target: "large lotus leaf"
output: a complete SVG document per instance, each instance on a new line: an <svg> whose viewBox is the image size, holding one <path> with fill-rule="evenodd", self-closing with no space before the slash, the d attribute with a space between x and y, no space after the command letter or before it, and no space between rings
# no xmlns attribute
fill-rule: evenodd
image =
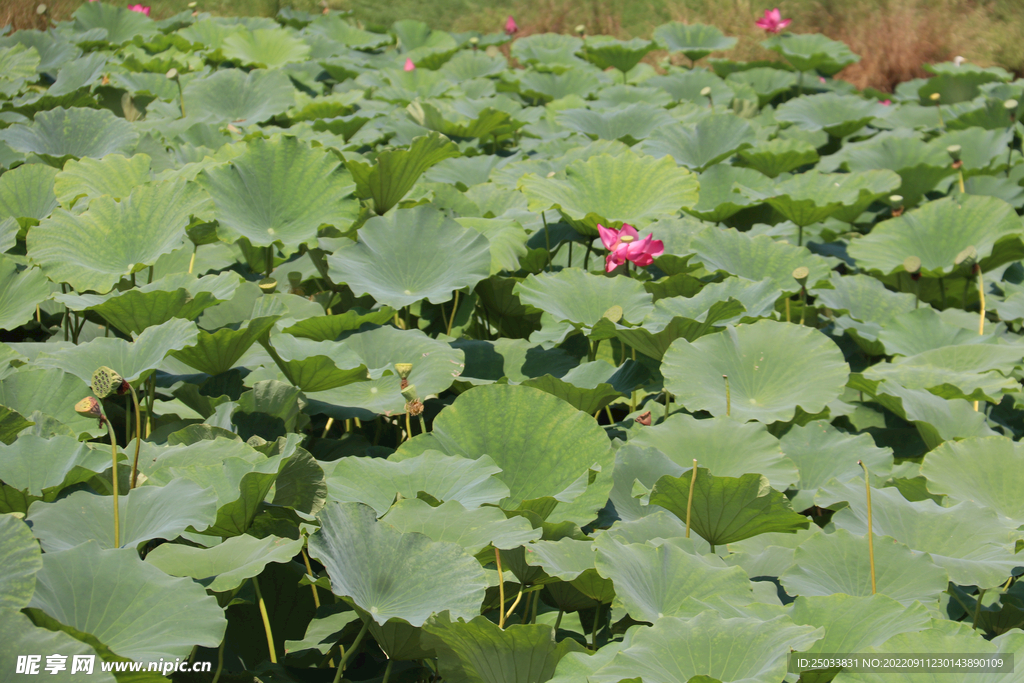
<svg viewBox="0 0 1024 683"><path fill-rule="evenodd" d="M609 36L599 35L587 38L581 51L585 59L602 69L615 68L624 74L632 69L652 50L657 48L657 43L640 38L635 38L623 41Z"/></svg>
<svg viewBox="0 0 1024 683"><path fill-rule="evenodd" d="M629 443L616 451L613 473L613 487L609 494L609 498L621 520L628 522L635 522L656 514L668 514L664 509L656 505L649 505L642 495L638 495L653 488L659 478L665 475L681 476L688 468L673 461L661 451L655 448L645 448ZM641 542L649 539L641 538L628 542ZM685 535L685 532L671 534L677 536ZM692 468L692 459L689 464Z"/></svg>
<svg viewBox="0 0 1024 683"><path fill-rule="evenodd" d="M227 164L205 170L202 181L216 205L215 215L219 223L218 232L222 240L232 242L243 237L256 247L280 245L285 256L291 255L303 245L316 246L318 227L327 224L346 231L359 211L356 202L345 199L352 193L353 185L344 174L338 171L340 164L336 157L320 150L314 150L291 136L268 140L254 140L247 145L245 152Z"/></svg>
<svg viewBox="0 0 1024 683"><path fill-rule="evenodd" d="M759 106L763 107L770 103L776 96L791 90L797 84L797 77L792 72L777 68L767 67L758 67L734 72L726 76L726 82L746 85L753 89L758 96Z"/></svg>
<svg viewBox="0 0 1024 683"><path fill-rule="evenodd" d="M932 450L945 440L997 434L987 424L984 414L973 410L971 403L965 400L946 400L926 390L909 390L890 380L879 383L861 381L856 388L873 397L875 401L898 416L914 424L927 447ZM851 376L851 387L855 377Z"/></svg>
<svg viewBox="0 0 1024 683"><path fill-rule="evenodd" d="M371 218L359 231L360 242L342 245L328 258L329 272L334 281L347 283L356 295L369 294L381 303L398 309L426 298L432 303L439 304L452 300L454 290L474 286L490 274L489 242L482 234L460 225L428 204L411 209L399 209L390 215Z"/></svg>
<svg viewBox="0 0 1024 683"><path fill-rule="evenodd" d="M628 359L618 368L603 360L597 360L592 362L584 363L571 370L560 378L548 375L526 380L523 384L543 390L565 400L583 412L593 414L605 407L619 396L628 395L650 377L650 373L640 364Z"/></svg>
<svg viewBox="0 0 1024 683"><path fill-rule="evenodd" d="M715 228L705 230L694 238L691 247L699 261L710 271L720 271L754 281L770 279L773 286L784 292L793 293L799 291L800 285L792 276L793 271L802 265L810 270L807 280L808 287L829 277L830 265L826 260L796 246L776 241L766 234L753 236L731 229L726 230Z"/></svg>
<svg viewBox="0 0 1024 683"><path fill-rule="evenodd" d="M0 580L0 614L19 610L27 605L33 594L36 582L35 575L42 568L41 553L28 526L21 520L11 514L0 515L0 554L5 570L4 575Z"/></svg>
<svg viewBox="0 0 1024 683"><path fill-rule="evenodd" d="M0 255L0 330L12 330L31 320L35 313L37 305L49 297L50 287L45 275L39 269L20 269L14 260Z"/></svg>
<svg viewBox="0 0 1024 683"><path fill-rule="evenodd" d="M192 79L184 87L184 97L187 107L199 112L213 122L223 122L243 126L255 124L287 111L294 104L295 90L284 70L253 70L247 73L239 69L222 69L208 76Z"/></svg>
<svg viewBox="0 0 1024 683"><path fill-rule="evenodd" d="M772 180L756 170L725 164L715 164L699 175L700 190L699 201L695 206L688 208L686 212L710 222L722 222L742 209L762 203L761 201L741 193L735 189L736 184L757 189L763 192L769 192Z"/></svg>
<svg viewBox="0 0 1024 683"><path fill-rule="evenodd" d="M40 63L40 55L36 48L18 43L10 45L5 45L3 50L0 54L0 68L4 74L5 80L14 82L15 92L27 81L32 81L36 80L37 69Z"/></svg>
<svg viewBox="0 0 1024 683"><path fill-rule="evenodd" d="M547 624L514 624L502 629L485 617L478 616L469 621L452 621L450 616L433 618L424 627L424 642L438 653L438 669L446 681L454 683L530 683L550 680L560 659L568 653L583 651L583 647L570 637L556 643L554 630Z"/></svg>
<svg viewBox="0 0 1024 683"><path fill-rule="evenodd" d="M613 306L621 306L622 319L633 322L640 322L652 309L652 297L637 280L620 277L605 277L591 274L576 268L566 268L554 274L531 275L514 287L513 292L526 305L550 314L556 321L591 327L598 323Z"/></svg>
<svg viewBox="0 0 1024 683"><path fill-rule="evenodd" d="M799 479L795 486L799 491L791 500L794 509L801 510L814 506L814 495L832 479L847 482L863 477L863 472L857 461L861 461L878 476L886 475L890 472L893 464L892 449L876 447L870 434L851 435L840 431L824 420L817 420L804 425L796 425L781 438L781 448L786 457L795 463L799 471Z"/></svg>
<svg viewBox="0 0 1024 683"><path fill-rule="evenodd" d="M842 95L835 93L820 94L795 98L779 106L775 113L776 120L789 122L801 129L811 131L823 129L831 135L840 138L851 135L869 123L872 119L885 113L886 109L875 101L851 95Z"/></svg>
<svg viewBox="0 0 1024 683"><path fill-rule="evenodd" d="M379 215L383 215L399 203L425 171L439 162L459 155L458 147L446 137L435 132L414 138L408 149L396 149L383 151L377 155L374 164L347 158L346 165L356 184L356 195L361 198L373 200L373 209Z"/></svg>
<svg viewBox="0 0 1024 683"><path fill-rule="evenodd" d="M7 47L12 47L19 44L27 48L32 48L36 50L40 58L40 62L36 68L39 73L47 73L55 77L61 66L73 60L81 54L81 50L69 42L62 34L50 31L20 30L0 38L0 46Z"/></svg>
<svg viewBox="0 0 1024 683"><path fill-rule="evenodd" d="M79 378L55 368L42 368L32 366L23 368L12 374L0 379L0 404L24 416L31 416L37 410L43 415L52 417L78 434L88 433L92 435L98 435L107 431L98 428L96 419L79 416L74 410L74 404L84 396L87 388Z"/></svg>
<svg viewBox="0 0 1024 683"><path fill-rule="evenodd" d="M577 108L560 111L555 115L555 119L561 126L584 134L596 139L621 140L627 144L633 144L650 136L662 127L673 123L673 119L663 108L640 102L608 111L596 111L584 108Z"/></svg>
<svg viewBox="0 0 1024 683"><path fill-rule="evenodd" d="M163 487L145 486L133 489L126 495L119 496L120 546L114 545L109 513L111 502L109 497L96 495L87 491L77 491L53 503L36 502L30 507L27 519L32 525L33 531L46 553L63 551L92 540L102 548L127 547L135 548L140 544L155 538L173 540L189 527L201 530L212 524L216 517L216 497L211 489L203 489L192 481L174 481Z"/></svg>
<svg viewBox="0 0 1024 683"><path fill-rule="evenodd" d="M765 423L792 420L798 406L811 415L820 412L843 392L849 372L841 351L828 337L811 328L762 319L751 325L740 325L690 343L683 339L675 340L666 353L662 370L666 378L666 387L684 407L690 410L707 410L717 416L729 414L740 421L756 420ZM808 364L817 370L812 377L803 372ZM730 400L727 408L726 383L728 377Z"/></svg>
<svg viewBox="0 0 1024 683"><path fill-rule="evenodd" d="M887 355L908 357L945 347L972 344L995 344L997 337L995 332L977 335L977 318L973 313L969 313L971 329L962 326L963 316L966 312L951 308L941 312L934 309L922 307L908 312L888 322L878 334L878 340L885 348ZM1006 358L1010 363L1002 368L1006 372L1016 359ZM998 369L998 365L990 369Z"/></svg>
<svg viewBox="0 0 1024 683"><path fill-rule="evenodd" d="M870 234L850 244L848 251L861 268L888 275L902 270L904 259L913 256L921 259L921 273L931 277L947 276L960 267L955 262L958 254L969 246L975 249L983 268L987 270L1017 258L1011 243L1019 243L1024 227L1012 206L997 198L963 194L957 200L947 198L929 202L917 209L877 225Z"/></svg>
<svg viewBox="0 0 1024 683"><path fill-rule="evenodd" d="M37 113L31 124L16 124L0 131L0 141L6 142L12 149L27 154L35 154L61 161L70 157L90 157L99 158L112 153L123 153L132 151L140 137L130 123L106 109L76 108L66 109L59 107L54 109Z"/></svg>
<svg viewBox="0 0 1024 683"><path fill-rule="evenodd" d="M885 136L847 147L827 159L834 164L855 172L876 169L888 169L900 174L901 184L898 191L903 198L903 206L911 208L917 205L925 194L935 188L942 179L955 173L947 153L943 150L928 144L918 137Z"/></svg>
<svg viewBox="0 0 1024 683"><path fill-rule="evenodd" d="M444 100L434 100L427 103L416 100L406 108L414 122L430 130L437 131L448 137L461 138L484 138L506 134L519 127L520 123L512 119L510 113L490 106L487 100L472 101L468 100L452 102Z"/></svg>
<svg viewBox="0 0 1024 683"><path fill-rule="evenodd" d="M317 316L301 320L283 329L284 333L297 337L309 339L316 341L336 341L346 332L359 330L364 324L377 325L382 325L393 318L396 311L387 307L378 310L367 312L361 312L357 310L350 310L340 314Z"/></svg>
<svg viewBox="0 0 1024 683"><path fill-rule="evenodd" d="M712 52L731 49L737 42L736 38L726 37L717 27L698 23L688 24L681 22L671 22L659 26L653 30L653 37L657 42L671 53L680 52L692 61L705 57Z"/></svg>
<svg viewBox="0 0 1024 683"><path fill-rule="evenodd" d="M560 349L545 349L524 339L501 338L493 342L462 339L451 344L465 353L466 367L460 376L459 380L477 384L488 384L506 377L513 383L520 383L528 379L548 375L560 378L579 364L579 359Z"/></svg>
<svg viewBox="0 0 1024 683"><path fill-rule="evenodd" d="M227 621L216 600L190 579L169 577L158 569L142 561L134 549L104 550L95 542L88 542L72 549L43 555L43 568L37 575L36 591L28 607L39 609L61 624L93 637L117 655L139 661L186 658L194 645L216 648L223 636Z"/></svg>
<svg viewBox="0 0 1024 683"><path fill-rule="evenodd" d="M700 291L692 296L670 296L657 299L654 308L643 321L644 327L650 330L666 329L674 319L680 317L706 321L713 317L721 325L735 321L751 321L771 315L782 292L767 278L758 282L739 277L729 277L722 281L704 286ZM733 313L731 318L724 317L737 308L733 305L728 306L729 311L719 307L731 299L740 303L743 309L740 313ZM699 336L684 335L691 342ZM707 318L702 314L705 309L709 312ZM711 315L717 308L718 314Z"/></svg>
<svg viewBox="0 0 1024 683"><path fill-rule="evenodd" d="M874 199L890 193L898 187L901 181L896 173L886 170L841 174L827 174L814 171L798 174L776 185L766 192L742 186L741 191L754 199L766 201L788 219L802 227L818 222L840 212L844 212L843 220L854 220ZM855 211L842 211L856 206Z"/></svg>
<svg viewBox="0 0 1024 683"><path fill-rule="evenodd" d="M1013 555L1012 536L996 512L966 501L943 508L930 499L910 502L894 487L872 490L873 527L876 534L890 536L919 553L928 553L933 561L948 572L950 580L957 584L991 587L1004 583L1011 570L1021 563ZM836 526L862 536L867 530L867 515L864 486L833 485L831 490L818 495L819 504L841 499L851 502L849 506L832 516Z"/></svg>
<svg viewBox="0 0 1024 683"><path fill-rule="evenodd" d="M123 44L137 36L147 37L157 32L157 24L145 14L105 3L88 3L75 10L73 27L77 33L84 33L96 29L102 29L101 39L115 45Z"/></svg>
<svg viewBox="0 0 1024 683"><path fill-rule="evenodd" d="M119 202L108 196L99 197L91 202L88 209L79 216L60 209L31 230L28 239L28 254L52 281L68 283L81 293L89 289L105 294L122 278L155 263L159 257L181 247L186 239L185 229L202 199L201 192L196 186L178 180L138 186L126 199Z"/></svg>
<svg viewBox="0 0 1024 683"><path fill-rule="evenodd" d="M70 210L77 205L79 212L86 207L91 200L102 195L109 195L118 201L129 196L134 188L151 180L151 158L145 154L138 154L128 157L118 154L110 154L99 160L89 158L68 161L57 175L53 183L56 198L64 209Z"/></svg>
<svg viewBox="0 0 1024 683"><path fill-rule="evenodd" d="M456 221L464 227L470 228L484 235L490 243L491 261L490 274L494 275L506 271L513 272L519 269L520 259L527 256L529 250L526 245L529 235L519 222L497 218L457 217ZM524 199L520 194L509 191L507 197L519 200ZM498 190L497 186L487 185L491 189Z"/></svg>
<svg viewBox="0 0 1024 683"><path fill-rule="evenodd" d="M710 106L712 100L728 103L735 97L735 92L719 77L705 69L698 68L684 71L679 71L663 76L653 76L644 81L644 86L661 88L677 101L693 103ZM705 88L711 88L711 93L702 94Z"/></svg>
<svg viewBox="0 0 1024 683"><path fill-rule="evenodd" d="M960 145L962 168L966 176L1001 168L1006 164L1005 152L1015 133L1010 129L988 130L976 127L962 130L951 131L930 141L929 145L943 152L951 145Z"/></svg>
<svg viewBox="0 0 1024 683"><path fill-rule="evenodd" d="M73 664L78 657L90 657L93 663L98 657L96 649L62 631L52 631L46 628L35 626L28 616L16 610L4 609L0 612L0 656L6 662L16 662L19 656L36 656L40 670L45 671L46 658L56 653L68 657L68 667L62 674L62 678L70 683L116 683L117 679L110 673L96 665L91 673L81 669L71 674Z"/></svg>
<svg viewBox="0 0 1024 683"><path fill-rule="evenodd" d="M24 434L9 445L0 446L0 478L5 484L3 500L0 505L4 511L26 512L29 504L38 499L54 500L60 490L90 479L94 474L102 472L111 466L111 458L108 447L91 448L69 436L57 436L47 440L32 434Z"/></svg>
<svg viewBox="0 0 1024 683"><path fill-rule="evenodd" d="M541 538L541 529L533 529L528 521L522 517L507 518L501 510L491 507L465 508L457 500L447 500L435 508L423 500L413 498L399 501L389 509L383 520L403 533L421 533L434 540L458 544L471 554L475 555L491 545L497 548L512 549Z"/></svg>
<svg viewBox="0 0 1024 683"><path fill-rule="evenodd" d="M273 536L257 539L248 534L228 539L212 548L198 548L185 545L165 543L147 553L145 561L171 576L191 577L212 592L222 592L235 589L247 579L259 575L267 564L290 562L302 549L303 539L290 539Z"/></svg>
<svg viewBox="0 0 1024 683"><path fill-rule="evenodd" d="M665 616L678 616L687 612L687 600L723 599L740 605L752 599L749 579L743 569L709 561L698 555L686 551L671 543L665 543L656 547L646 543L623 544L603 534L595 543L597 551L595 560L598 573L614 583L616 596L612 607L621 608L635 620L653 622Z"/></svg>
<svg viewBox="0 0 1024 683"><path fill-rule="evenodd" d="M795 623L823 627L826 631L824 637L803 651L809 653L862 653L864 648L878 646L897 634L924 630L930 626L929 611L921 604L903 605L881 593L872 596L855 596L840 594L821 596L800 596L794 602L791 617Z"/></svg>
<svg viewBox="0 0 1024 683"><path fill-rule="evenodd" d="M585 486L589 470L610 470L614 459L607 438L591 416L577 410L564 401L542 391L524 386L490 385L477 387L461 395L434 420L431 434L449 453L475 459L487 453L503 471L498 477L510 488L509 495L500 501L500 506L507 510L515 509L525 501L548 496L567 503L582 493L575 485L582 476Z"/></svg>
<svg viewBox="0 0 1024 683"><path fill-rule="evenodd" d="M750 124L735 115L727 114L713 114L703 118L693 126L685 125L661 126L642 145L643 151L655 157L670 156L680 165L695 171L702 171L726 159L742 149L755 143L756 135Z"/></svg>
<svg viewBox="0 0 1024 683"><path fill-rule="evenodd" d="M349 598L381 625L391 618L403 619L413 626L421 626L433 614L445 610L457 617L471 618L478 614L485 595L486 577L478 562L461 547L453 543L433 541L420 533L403 534L387 524L378 523L373 509L362 504L331 502L319 514L321 528L309 538L309 554L323 563L331 580L331 589L337 595Z"/></svg>
<svg viewBox="0 0 1024 683"><path fill-rule="evenodd" d="M667 617L658 620L653 627L636 631L627 647L620 651L609 664L598 671L594 679L618 681L639 676L646 683L664 683L726 681L749 683L775 683L785 677L789 649L801 651L823 636L820 628L796 625L785 615L766 621L756 618L724 618L715 610L708 610L690 619Z"/></svg>
<svg viewBox="0 0 1024 683"><path fill-rule="evenodd" d="M691 207L697 203L698 185L696 177L685 169L679 168L671 158L655 159L630 152L615 156L604 154L570 164L565 170L566 178L542 178L532 174L524 176L519 182L519 187L528 197L530 211L544 211L556 207L584 235L598 235L596 224L601 223L606 227L618 227L622 222L644 225L662 216L675 215L683 207Z"/></svg>
<svg viewBox="0 0 1024 683"><path fill-rule="evenodd" d="M222 52L227 59L252 67L275 69L290 63L299 63L307 60L310 53L309 45L292 35L289 31L282 29L258 29L251 31L245 30L232 33L223 41Z"/></svg>
<svg viewBox="0 0 1024 683"><path fill-rule="evenodd" d="M600 79L592 71L576 67L562 73L543 73L536 71L523 71L518 76L517 83L520 94L529 99L545 102L576 96L583 98L587 98L599 91Z"/></svg>
<svg viewBox="0 0 1024 683"><path fill-rule="evenodd" d="M368 505L382 515L390 508L399 494L405 498L416 498L421 491L438 501L455 501L465 508L474 509L482 505L495 503L508 495L508 487L494 476L501 471L488 456L472 459L446 455L435 450L428 450L418 455L398 461L366 457L346 457L332 463L323 463L330 500L345 502L359 502Z"/></svg>
<svg viewBox="0 0 1024 683"><path fill-rule="evenodd" d="M749 538L763 533L778 532L794 533L799 529L807 529L810 522L806 517L794 513L785 495L773 489L766 478L758 474L746 474L738 478L713 476L704 468L698 467L693 489L692 506L689 502L689 493L692 480L692 469L680 477L666 475L657 480L650 496L651 504L658 505L672 512L682 520L686 521L688 504L691 507L691 528L714 547Z"/></svg>
<svg viewBox="0 0 1024 683"><path fill-rule="evenodd" d="M813 164L818 161L819 156L814 146L805 140L794 138L777 138L739 151L739 156L745 165L771 178L776 178L779 174L795 170L802 166Z"/></svg>
<svg viewBox="0 0 1024 683"><path fill-rule="evenodd" d="M919 302L914 294L894 292L888 289L876 278L860 274L842 276L834 272L830 281L812 290L818 304L838 313L845 311L849 315L840 315L836 320L835 333L848 332L870 355L883 355L886 349L878 342L880 332L914 311Z"/></svg>
<svg viewBox="0 0 1024 683"><path fill-rule="evenodd" d="M826 76L832 76L851 64L858 62L860 57L852 53L845 43L832 40L818 33L795 34L787 33L770 38L762 44L766 47L780 54L799 71L816 71Z"/></svg>
<svg viewBox="0 0 1024 683"><path fill-rule="evenodd" d="M657 448L681 468L664 473L678 476L692 467L692 462L695 458L700 466L718 476L737 477L750 473L758 473L766 477L773 487L781 491L796 483L800 478L794 463L785 456L778 440L769 433L764 425L757 423L738 424L724 417L700 420L684 414L674 414L662 423L645 428L629 440L633 446Z"/></svg>
<svg viewBox="0 0 1024 683"><path fill-rule="evenodd" d="M416 386L418 395L423 398L443 392L457 378L464 366L464 354L441 341L431 339L419 330L402 330L389 326L353 334L345 339L344 346L352 351L369 368L371 378L378 379L386 370L399 374L394 364L409 363L413 366L407 377L409 384Z"/></svg>
<svg viewBox="0 0 1024 683"><path fill-rule="evenodd" d="M730 289L727 285L723 288L706 288L692 298L674 297L661 299L655 303L655 308L646 317L641 327L628 327L616 324L615 335L621 342L655 360L662 360L665 352L675 339L682 338L691 341L714 332L741 317L744 311L743 304L728 296L724 301L716 297L722 289ZM775 290L771 306L781 293ZM739 278L731 278L735 282L739 282ZM757 317L756 313L750 317Z"/></svg>
<svg viewBox="0 0 1024 683"><path fill-rule="evenodd" d="M311 34L325 37L333 41L358 50L370 50L385 46L394 41L392 36L363 30L344 20L340 12L326 15L319 16L306 27L305 31Z"/></svg>
<svg viewBox="0 0 1024 683"><path fill-rule="evenodd" d="M958 501L971 501L994 511L999 515L1004 523L1016 527L1024 525L1024 501L1020 495L1020 485L1016 476L1023 471L1020 464L1024 459L1024 449L1018 448L1016 443L1004 437L988 437L946 442L927 454L920 473L928 480L928 488L932 493L945 494Z"/></svg>
<svg viewBox="0 0 1024 683"><path fill-rule="evenodd" d="M503 54L490 55L485 52L477 51L463 51L458 53L443 66L440 70L457 83L479 78L485 78L499 74L507 68L507 61Z"/></svg>
<svg viewBox="0 0 1024 683"><path fill-rule="evenodd" d="M844 529L829 534L817 534L796 548L795 564L780 577L780 581L789 594L805 596L825 596L840 594L865 597L872 595L871 569L867 537L856 536ZM946 570L935 564L927 554L915 554L906 546L876 532L873 538L876 591L908 607L915 602L934 603L945 589L949 580Z"/></svg>
<svg viewBox="0 0 1024 683"><path fill-rule="evenodd" d="M583 45L583 40L571 36L555 33L544 33L525 37L513 42L511 48L511 57L523 64L531 65L551 71L560 72L570 70L583 62L575 55Z"/></svg>
<svg viewBox="0 0 1024 683"><path fill-rule="evenodd" d="M1007 377L1014 367L1022 363L1022 351L1008 346L989 344L963 344L932 349L910 357L900 357L889 363L880 363L866 369L863 376L869 381L886 380L894 382L910 390L926 389L939 396L949 399L985 400L998 403L1002 393L1014 391L1018 385L1016 379Z"/></svg>
<svg viewBox="0 0 1024 683"><path fill-rule="evenodd" d="M58 171L52 167L45 164L24 164L0 175L0 221L9 218L15 218L24 228L48 216L57 207L57 199L53 192L54 178Z"/></svg>

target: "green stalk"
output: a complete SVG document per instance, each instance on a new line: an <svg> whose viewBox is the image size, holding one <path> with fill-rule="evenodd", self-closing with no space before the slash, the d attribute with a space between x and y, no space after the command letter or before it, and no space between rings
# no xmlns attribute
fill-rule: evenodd
<svg viewBox="0 0 1024 683"><path fill-rule="evenodd" d="M557 631L560 625L564 612L561 608L559 610L554 627L554 630L557 634Z"/></svg>
<svg viewBox="0 0 1024 683"><path fill-rule="evenodd" d="M454 299L452 311L448 322L446 331L446 335L450 336L457 310L459 302L459 290L456 290L454 294ZM443 314L443 308L442 311Z"/></svg>
<svg viewBox="0 0 1024 683"><path fill-rule="evenodd" d="M729 380L728 376L723 374L723 378L725 382L726 398L726 413L727 417L731 417L731 393Z"/></svg>
<svg viewBox="0 0 1024 683"><path fill-rule="evenodd" d="M868 470L862 461L858 460L858 465L864 468L867 504L868 528L867 534L868 538L870 571L872 587L872 595L876 594L876 579L873 543L872 507L871 500L871 490Z"/></svg>
<svg viewBox="0 0 1024 683"><path fill-rule="evenodd" d="M274 264L273 247L269 245L266 249L265 255L266 261L265 265L266 271L266 278L270 280L273 270Z"/></svg>
<svg viewBox="0 0 1024 683"><path fill-rule="evenodd" d="M686 538L690 538L692 504L697 474L697 460L693 458L693 464L691 480L688 497L686 520Z"/></svg>
<svg viewBox="0 0 1024 683"><path fill-rule="evenodd" d="M334 678L332 683L339 683L342 674L349 659L356 650L364 637L368 629L369 623L364 621L361 629L349 649L344 649Z"/></svg>
<svg viewBox="0 0 1024 683"><path fill-rule="evenodd" d="M551 251L549 230L544 210L541 215L545 233L545 238L547 254L547 264L545 270L550 272L551 262ZM570 261L570 267L571 265L571 259ZM571 243L570 248L571 250Z"/></svg>
<svg viewBox="0 0 1024 683"><path fill-rule="evenodd" d="M987 589L980 589L979 594L976 600L976 606L972 621L972 630L977 630L977 624L981 609L982 601Z"/></svg>
<svg viewBox="0 0 1024 683"><path fill-rule="evenodd" d="M117 447L113 429L109 420L104 420L107 426L111 447L113 468L112 469L113 512L114 516L114 548L120 548L119 497L118 474L118 466Z"/></svg>
<svg viewBox="0 0 1024 683"><path fill-rule="evenodd" d="M227 639L223 639L218 649L218 661L216 670L213 678L211 683L218 683L223 667L223 659L225 640Z"/></svg>
<svg viewBox="0 0 1024 683"><path fill-rule="evenodd" d="M265 603L258 584L257 578L254 575L251 580L255 591L263 623L269 650L270 662L277 663L276 649L274 645L270 622Z"/></svg>
<svg viewBox="0 0 1024 683"><path fill-rule="evenodd" d="M382 683L388 683L390 676L392 668L393 663L393 659L389 658L385 671Z"/></svg>
<svg viewBox="0 0 1024 683"><path fill-rule="evenodd" d="M499 628L504 629L504 609L505 599L503 575L499 549L495 548L496 565L497 567L499 583L499 598L500 602L499 611Z"/></svg>
<svg viewBox="0 0 1024 683"><path fill-rule="evenodd" d="M596 650L596 634L598 630L598 626L601 613L601 604L595 610L594 624L593 629L591 635L590 650Z"/></svg>
<svg viewBox="0 0 1024 683"><path fill-rule="evenodd" d="M132 385L128 383L131 394L132 403L134 407L135 417L135 430L136 444L130 482L130 489L134 489L137 483L138 469L138 462L141 443L141 426L140 407L137 395Z"/></svg>
<svg viewBox="0 0 1024 683"><path fill-rule="evenodd" d="M664 411L663 422L666 421L670 411L671 395L667 390L664 391L665 399L665 407Z"/></svg>

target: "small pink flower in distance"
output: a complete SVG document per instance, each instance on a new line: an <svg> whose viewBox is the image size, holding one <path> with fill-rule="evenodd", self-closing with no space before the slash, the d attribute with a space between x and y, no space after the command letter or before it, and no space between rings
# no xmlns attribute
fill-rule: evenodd
<svg viewBox="0 0 1024 683"><path fill-rule="evenodd" d="M892 103L890 99L886 99L879 102L884 106L890 106Z"/></svg>
<svg viewBox="0 0 1024 683"><path fill-rule="evenodd" d="M144 6L140 4L135 5L129 5L128 8L130 11L142 13L148 17L150 14L150 6Z"/></svg>
<svg viewBox="0 0 1024 683"><path fill-rule="evenodd" d="M819 82L823 84L827 83L826 82L826 79L823 77L819 76Z"/></svg>
<svg viewBox="0 0 1024 683"><path fill-rule="evenodd" d="M407 58L403 69L407 72L413 71L416 68L414 63L411 58Z"/></svg>
<svg viewBox="0 0 1024 683"><path fill-rule="evenodd" d="M628 224L624 224L621 230L606 228L600 224L597 226L603 245L610 251L606 258L606 272L610 272L628 260L640 267L645 267L652 264L654 259L664 253L664 246L662 241L653 239L652 234L640 240L637 230Z"/></svg>
<svg viewBox="0 0 1024 683"><path fill-rule="evenodd" d="M782 29L788 27L791 23L791 19L782 19L778 7L771 10L765 10L764 17L756 21L757 26L771 33L780 33Z"/></svg>
<svg viewBox="0 0 1024 683"><path fill-rule="evenodd" d="M506 21L504 27L504 31L508 36L512 36L514 34L519 30L517 25L513 17L509 16Z"/></svg>

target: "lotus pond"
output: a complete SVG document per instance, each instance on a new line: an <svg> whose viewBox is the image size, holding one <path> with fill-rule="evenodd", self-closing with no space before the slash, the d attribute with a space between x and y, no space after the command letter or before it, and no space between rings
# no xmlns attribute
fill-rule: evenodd
<svg viewBox="0 0 1024 683"><path fill-rule="evenodd" d="M449 34L409 20L372 32L335 13L230 20L190 11L162 21L97 1L50 30L0 35L0 665L7 681L28 657L91 655L99 662L210 662L210 673L173 673L175 681L679 683L884 682L894 674L789 666L789 652L1024 656L1024 464L1024 266L1023 84L1001 69L950 62L888 94L858 92L834 76L858 57L822 35L769 35L779 62L740 63L720 58L735 42L711 26L666 24L649 40L580 35ZM160 673L100 670L57 672L60 681L150 683ZM964 672L895 674L908 681L965 681ZM970 675L974 683L1021 681L1006 671ZM669 55L657 69L641 59L656 49Z"/></svg>

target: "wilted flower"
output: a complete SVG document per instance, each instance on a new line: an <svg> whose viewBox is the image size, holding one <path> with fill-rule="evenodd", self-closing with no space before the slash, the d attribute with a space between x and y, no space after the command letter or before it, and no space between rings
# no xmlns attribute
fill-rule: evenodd
<svg viewBox="0 0 1024 683"><path fill-rule="evenodd" d="M519 30L517 25L513 17L509 16L506 21L504 27L504 31L508 36L512 36L514 34Z"/></svg>
<svg viewBox="0 0 1024 683"><path fill-rule="evenodd" d="M411 72L416 68L414 63L411 58L407 58L403 69L407 72Z"/></svg>
<svg viewBox="0 0 1024 683"><path fill-rule="evenodd" d="M150 6L144 6L140 4L135 5L129 5L128 8L130 11L142 13L148 17L150 14Z"/></svg>
<svg viewBox="0 0 1024 683"><path fill-rule="evenodd" d="M756 21L757 26L771 33L780 33L782 29L788 27L791 23L791 19L782 19L780 11L777 7L771 10L765 10L764 17Z"/></svg>
<svg viewBox="0 0 1024 683"><path fill-rule="evenodd" d="M635 422L639 423L644 426L650 426L652 422L652 418L651 411L646 411L646 412L635 418Z"/></svg>
<svg viewBox="0 0 1024 683"><path fill-rule="evenodd" d="M606 272L610 272L627 261L631 261L641 268L652 264L654 259L664 253L664 245L662 241L653 239L652 234L640 240L637 230L628 224L624 224L621 230L606 228L599 224L598 229L603 244L609 251L606 260Z"/></svg>
<svg viewBox="0 0 1024 683"><path fill-rule="evenodd" d="M103 426L105 419L102 412L99 400L92 396L88 396L80 401L75 406L75 410L77 414L87 417L98 418L100 426Z"/></svg>

